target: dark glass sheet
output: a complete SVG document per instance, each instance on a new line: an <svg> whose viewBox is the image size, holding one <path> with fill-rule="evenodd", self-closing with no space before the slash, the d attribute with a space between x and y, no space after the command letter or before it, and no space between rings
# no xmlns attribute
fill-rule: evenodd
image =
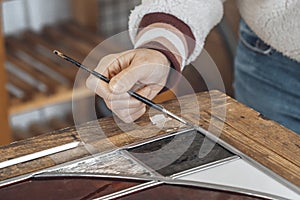
<svg viewBox="0 0 300 200"><path fill-rule="evenodd" d="M84 200L91 199L112 193L143 183L143 181L138 181L122 179L97 178L79 177L67 177L55 178L49 177L47 178L33 178L20 182L7 186L0 188L0 199L11 200L21 199L24 200L33 200L37 199L39 200L62 199L66 200L70 199L80 199Z"/></svg>
<svg viewBox="0 0 300 200"><path fill-rule="evenodd" d="M179 172L216 161L230 157L235 155L218 144L214 143L206 138L204 141L204 136L198 132L193 130L181 134L156 141L133 148L129 150L130 154L131 154L139 160L160 174L165 176L169 176ZM201 149L202 154L200 154L200 147ZM198 156L200 155L206 155L204 156Z"/></svg>
<svg viewBox="0 0 300 200"><path fill-rule="evenodd" d="M182 186L174 185L161 185L155 187L143 190L119 199L126 200L154 200L152 199L159 200L196 200L194 199L201 200L253 200L264 199L248 195L230 192L215 190L205 189L197 187Z"/></svg>

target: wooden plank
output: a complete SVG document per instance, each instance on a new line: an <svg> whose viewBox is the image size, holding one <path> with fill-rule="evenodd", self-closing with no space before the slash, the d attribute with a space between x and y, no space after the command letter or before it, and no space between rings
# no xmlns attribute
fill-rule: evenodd
<svg viewBox="0 0 300 200"><path fill-rule="evenodd" d="M77 40L77 41L73 39L58 29L57 29L50 27L45 27L44 30L44 34L48 36L51 38L53 42L57 41L63 41L63 43L71 48L73 48L77 51L84 56L87 56L89 52L90 53L93 48L93 47Z"/></svg>
<svg viewBox="0 0 300 200"><path fill-rule="evenodd" d="M201 93L197 95L197 102L192 101L192 96L186 96L181 98L181 108L184 112L183 114L185 118L207 129L211 122L213 122L211 132L222 131L219 137L259 163L297 186L300 186L300 169L299 136L274 122L269 120L262 119L258 113L217 91L212 91L210 94L206 93ZM126 134L116 125L112 118L107 118L101 119L97 122L91 122L76 128L70 128L57 131L47 135L41 136L0 148L0 161L39 151L44 148L48 148L74 141L79 141L79 131L81 139L90 140L92 145L98 148L99 151L104 151L136 142L155 135L165 134L177 130L180 124L171 120L163 130L158 130L156 126L149 125L149 118L147 114L136 122L141 128L137 128L127 125L128 130ZM3 169L0 173L0 180L34 171L79 158L89 154L82 145L76 149L61 153L56 154L55 156L47 157L34 161ZM211 106L211 102L219 103L226 99L226 110L227 114L223 128L215 126L224 121L219 116L219 107L217 106L217 112L212 113ZM180 114L179 105L179 101L173 100L164 104L165 107L175 113ZM98 124L106 135L102 137L96 135L99 131ZM201 118L199 121L194 117L200 113ZM199 110L195 109L200 106ZM212 101L210 97L214 97ZM140 138L133 135L140 136ZM115 146L111 145L112 142Z"/></svg>
<svg viewBox="0 0 300 200"><path fill-rule="evenodd" d="M26 73L27 73L35 79L47 86L46 87L45 92L49 94L53 94L55 92L57 84L58 86L59 84L60 83L56 80L55 80L41 72L36 70L33 66L30 65L26 62L22 60L12 52L8 52L7 57L7 61L9 62Z"/></svg>
<svg viewBox="0 0 300 200"><path fill-rule="evenodd" d="M0 145L6 144L11 142L12 138L10 126L8 118L9 118L8 113L8 97L5 85L6 85L6 75L4 65L5 59L5 55L4 40L2 30L2 0L0 0L0 9L1 7L0 14L0 25L1 29L0 38L0 97L1 95L0 102L0 108L1 106L0 113L0 122L1 126L0 141Z"/></svg>
<svg viewBox="0 0 300 200"><path fill-rule="evenodd" d="M94 47L98 45L106 39L102 37L96 33L94 33L90 31L82 29L80 26L74 23L65 23L67 24L63 24L60 26L62 30L64 30L72 36L78 39L81 39L86 42L90 43ZM115 43L113 43L110 39L110 42L106 41L105 42L101 44L101 46L105 51L113 53L117 53L123 50Z"/></svg>
<svg viewBox="0 0 300 200"><path fill-rule="evenodd" d="M6 42L9 48L13 48L12 52L13 51L20 51L28 55L39 62L50 68L54 71L61 75L61 76L65 77L67 81L67 84L70 88L73 84L73 81L75 77L76 73L76 71L71 69L67 69L59 66L59 65L48 58L39 54L38 53L34 48L35 47L29 46L30 45L23 43L25 42L15 38L7 38L7 42Z"/></svg>
<svg viewBox="0 0 300 200"><path fill-rule="evenodd" d="M57 44L57 42L49 41L49 38L43 36L31 31L27 31L23 33L23 36L25 40L29 41L37 46L39 46L45 49L48 54L48 57L52 59L53 61L57 63L61 66L68 68L73 68L73 71L75 71L77 72L76 68L74 69L74 66L68 62L67 62L53 54L53 50L58 50L68 52L68 54L74 56L74 58L80 59L82 57L83 60L83 56L76 51L61 44L62 43Z"/></svg>
<svg viewBox="0 0 300 200"><path fill-rule="evenodd" d="M21 90L17 88L13 85L8 82L7 83L7 91L9 95L9 107L10 109L11 105L15 105L20 103L25 102L29 100L29 97L22 92Z"/></svg>
<svg viewBox="0 0 300 200"><path fill-rule="evenodd" d="M85 66L89 67L94 68L97 66L101 58L105 55L106 55L105 52L100 51L94 52L96 51L92 51L94 47L86 44L75 38L72 38L65 34L61 31L59 29L55 29L50 27L45 27L43 32L45 36L48 36L51 41L55 43L55 42L62 41L60 45L65 46L66 51L64 53L69 56L70 56L78 61L83 63L84 61ZM74 56L79 54L81 55L78 57Z"/></svg>
<svg viewBox="0 0 300 200"><path fill-rule="evenodd" d="M34 93L39 91L38 88L37 88L22 80L17 77L15 76L17 75L10 73L12 72L7 71L7 77L9 78L7 78L10 83L24 92L26 96L27 95L29 98L33 98L32 97Z"/></svg>
<svg viewBox="0 0 300 200"><path fill-rule="evenodd" d="M93 47L90 46L85 44L84 43L77 40L75 40L63 33L58 30L54 29L51 27L45 27L43 32L43 36L48 37L48 40L55 44L57 44L57 49L61 50L67 55L75 59L80 62L83 62L84 60L88 62L88 66L95 66L98 64L99 60L99 55L92 54L94 55L88 57L90 58L87 61L86 59L90 52L92 51ZM64 41L62 42L59 41Z"/></svg>
<svg viewBox="0 0 300 200"><path fill-rule="evenodd" d="M9 112L11 115L20 113L36 109L38 109L42 108L46 106L53 105L66 102L71 100L73 97L73 90L67 89L69 88L60 87L55 94L54 94L50 96L46 96L44 95L35 97L34 101L25 102L21 104L16 105L9 108ZM76 99L80 99L85 98L91 96L91 91L85 88L80 88L76 89Z"/></svg>
<svg viewBox="0 0 300 200"><path fill-rule="evenodd" d="M92 45L97 45L103 41L104 41L104 38L90 31L82 29L79 25L73 22L69 22L71 23L65 23L61 25L60 26L61 29L66 31L68 33L75 36L76 37L80 39L81 38L86 38L88 42Z"/></svg>
<svg viewBox="0 0 300 200"><path fill-rule="evenodd" d="M14 94L10 92L12 91L7 90L9 98L8 97L9 101L9 107L11 107L20 103L26 99L21 98L23 99L21 99L17 96Z"/></svg>
<svg viewBox="0 0 300 200"><path fill-rule="evenodd" d="M49 56L50 55L52 55L54 50L59 48L63 42L61 41L55 41L49 40L49 38L43 35L29 30L30 31L26 31L21 35L25 38L23 39L26 40L38 47L41 47L48 51L47 53L50 58L54 58L55 62L58 62L62 60L57 58L59 57L53 56Z"/></svg>

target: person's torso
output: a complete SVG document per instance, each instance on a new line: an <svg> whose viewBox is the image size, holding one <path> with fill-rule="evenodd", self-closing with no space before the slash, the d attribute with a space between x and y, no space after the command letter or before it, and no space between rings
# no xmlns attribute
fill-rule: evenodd
<svg viewBox="0 0 300 200"><path fill-rule="evenodd" d="M239 0L238 4L241 15L245 21L256 34L264 41L271 46L285 55L296 60L300 62L300 0Z"/></svg>

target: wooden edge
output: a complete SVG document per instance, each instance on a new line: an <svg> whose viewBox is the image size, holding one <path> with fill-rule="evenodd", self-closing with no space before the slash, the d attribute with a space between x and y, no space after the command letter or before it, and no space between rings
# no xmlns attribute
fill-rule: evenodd
<svg viewBox="0 0 300 200"><path fill-rule="evenodd" d="M4 65L5 61L5 56L4 39L3 34L1 28L0 39L0 109L0 120L1 128L0 141L0 145L3 145L11 142L12 138L10 126L8 118L8 97L6 87L5 88L6 82L6 74ZM2 0L0 0L0 4L1 9L0 14L0 26L2 29Z"/></svg>
<svg viewBox="0 0 300 200"><path fill-rule="evenodd" d="M20 104L11 106L8 110L9 114L13 115L29 111L34 109L38 109L43 108L46 106L53 105L66 102L73 98L78 99L80 99L93 96L94 94L90 93L92 92L86 88L85 87L76 89L76 95L73 94L73 90L68 89L70 88L60 87L56 93L50 96L40 95L42 96L36 96L35 98L28 102L24 102Z"/></svg>

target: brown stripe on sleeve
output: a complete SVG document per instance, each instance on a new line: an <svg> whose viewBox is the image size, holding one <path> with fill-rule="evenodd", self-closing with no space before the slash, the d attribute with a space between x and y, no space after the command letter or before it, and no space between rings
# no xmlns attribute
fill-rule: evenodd
<svg viewBox="0 0 300 200"><path fill-rule="evenodd" d="M169 59L177 71L181 71L183 58L182 57L175 46L174 45L174 44L164 37L162 36L160 37L158 37L152 40L147 42L147 41L140 45L140 46L145 48L145 47L153 49L160 51L164 51L162 53ZM150 44L151 46L147 45L150 43L148 42L152 42ZM157 44L162 44L160 45ZM154 44L156 45L153 45ZM167 51L169 52L166 52Z"/></svg>
<svg viewBox="0 0 300 200"><path fill-rule="evenodd" d="M164 23L169 24L173 26L181 32L182 32L185 37L187 45L188 45L188 56L189 56L193 53L195 46L195 38L189 26L182 21L176 17L172 15L164 13L156 12L157 13L152 13L144 15L138 27L142 29L154 23Z"/></svg>

